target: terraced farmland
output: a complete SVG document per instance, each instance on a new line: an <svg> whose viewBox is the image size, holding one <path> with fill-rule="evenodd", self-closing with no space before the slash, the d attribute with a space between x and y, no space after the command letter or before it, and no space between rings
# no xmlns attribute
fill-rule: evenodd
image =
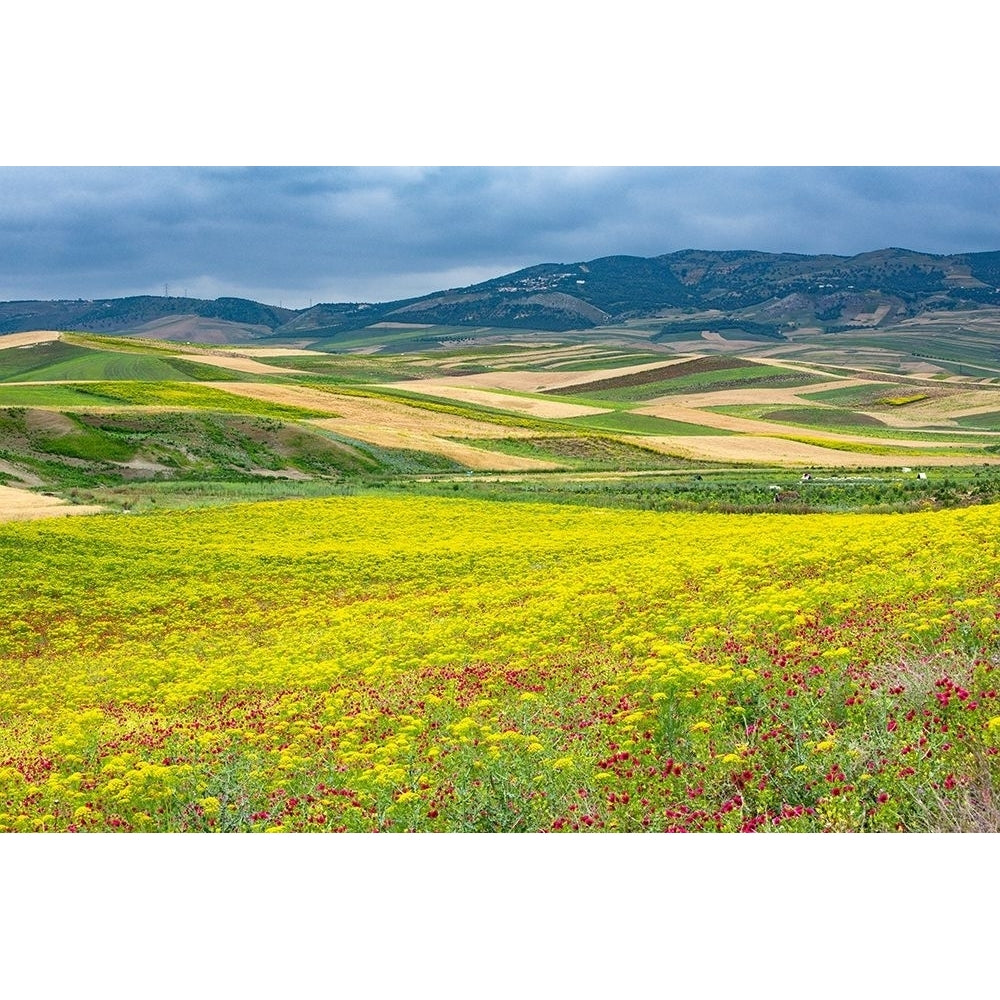
<svg viewBox="0 0 1000 1000"><path fill-rule="evenodd" d="M418 353L324 353L318 341L311 350L204 346L50 333L0 338L0 410L11 429L0 445L0 486L55 493L78 504L109 503L112 508L144 509L180 493L180 485L198 483L197 497L231 498L236 483L253 495L313 495L357 488L416 486L427 475L630 473L721 467L822 469L981 468L1000 462L1000 387L965 380L947 384L920 376L881 375L713 351L678 355L676 342L655 353L637 335L631 347L534 340L508 343L451 342L437 329L434 346ZM415 331L394 325L380 333L412 337Z"/></svg>

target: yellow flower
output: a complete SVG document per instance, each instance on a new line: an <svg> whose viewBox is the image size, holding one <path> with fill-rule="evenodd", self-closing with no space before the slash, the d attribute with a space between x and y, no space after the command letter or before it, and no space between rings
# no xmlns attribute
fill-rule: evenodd
<svg viewBox="0 0 1000 1000"><path fill-rule="evenodd" d="M206 817L211 818L216 818L220 811L220 803L219 799L213 796L209 796L198 800L199 804L202 808Z"/></svg>

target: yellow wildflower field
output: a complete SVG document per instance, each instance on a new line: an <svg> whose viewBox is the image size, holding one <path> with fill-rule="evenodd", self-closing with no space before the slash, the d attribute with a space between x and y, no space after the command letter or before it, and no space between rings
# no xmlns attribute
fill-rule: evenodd
<svg viewBox="0 0 1000 1000"><path fill-rule="evenodd" d="M107 516L0 525L0 829L7 831L217 831L826 830L922 829L971 811L994 774L1000 714L992 679L1000 630L998 566L1000 511L994 506L906 515L738 515L647 512L454 499L341 497L169 512L130 518Z"/></svg>

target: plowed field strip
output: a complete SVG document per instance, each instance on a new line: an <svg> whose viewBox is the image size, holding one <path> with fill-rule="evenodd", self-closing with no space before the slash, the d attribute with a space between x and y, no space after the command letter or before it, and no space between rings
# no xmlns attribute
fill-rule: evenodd
<svg viewBox="0 0 1000 1000"><path fill-rule="evenodd" d="M923 455L908 459L904 456L892 456L840 451L795 441L751 435L720 437L642 437L635 440L665 454L687 459L738 463L743 462L834 467L896 467L905 459L921 466L1000 464L999 456Z"/></svg>
<svg viewBox="0 0 1000 1000"><path fill-rule="evenodd" d="M568 403L559 401L515 396L448 382L444 380L433 384L427 379L417 382L390 383L390 388L396 388L429 396L471 403L531 416L557 419L593 415L610 412L604 408Z"/></svg>
<svg viewBox="0 0 1000 1000"><path fill-rule="evenodd" d="M27 332L0 335L0 350L11 348L31 346L36 344L59 340L62 336L59 331L31 331Z"/></svg>
<svg viewBox="0 0 1000 1000"><path fill-rule="evenodd" d="M325 352L312 350L304 348L282 347L261 348L247 347L238 347L231 351L209 352L192 351L184 353L206 354L210 353L214 356L223 356L256 358L271 357L308 357L329 358L333 356Z"/></svg>
<svg viewBox="0 0 1000 1000"><path fill-rule="evenodd" d="M184 353L176 356L189 360L196 358L198 363L249 374L287 374L302 375L301 370L286 368L274 365L265 364L248 357L196 353Z"/></svg>
<svg viewBox="0 0 1000 1000"><path fill-rule="evenodd" d="M105 509L99 506L77 505L68 504L63 500L12 487L0 486L0 521L12 521L33 520L42 518L92 514L101 512Z"/></svg>
<svg viewBox="0 0 1000 1000"><path fill-rule="evenodd" d="M528 457L514 456L475 447L419 431L409 430L380 423L367 424L340 418L332 418L309 421L315 425L377 446L412 450L441 455L472 469L503 471L536 470L558 470L560 465Z"/></svg>
<svg viewBox="0 0 1000 1000"><path fill-rule="evenodd" d="M770 422L716 413L664 401L656 404L638 409L633 412L733 431L744 435L773 436L779 434L793 434L797 429L789 425L781 425ZM808 437L836 442L876 445L882 447L898 447L903 453L907 449L919 449L928 447L928 441L907 441L847 434L841 434L815 428L801 428L799 433ZM935 441L933 447L965 448L969 446L961 442L948 443Z"/></svg>
<svg viewBox="0 0 1000 1000"><path fill-rule="evenodd" d="M22 469L3 460L0 460L0 473L16 478L25 486L39 486L44 485L44 481L36 475L28 471Z"/></svg>
<svg viewBox="0 0 1000 1000"><path fill-rule="evenodd" d="M909 404L899 409L899 418L928 421L938 419L952 419L956 417L973 415L991 412L1000 409L1000 391L992 392L980 390L956 392L952 395L934 398Z"/></svg>
<svg viewBox="0 0 1000 1000"><path fill-rule="evenodd" d="M363 425L377 425L396 430L446 437L493 438L534 437L537 432L527 429L509 427L449 414L439 413L385 400L356 396L340 395L304 387L249 383L224 383L205 383L225 391L266 401L306 407L315 410L324 410L341 419L343 428L349 423Z"/></svg>
<svg viewBox="0 0 1000 1000"><path fill-rule="evenodd" d="M497 389L527 392L536 392L587 384L611 378L619 378L635 373L664 368L690 361L690 357L679 357L675 360L670 359L632 366L572 372L566 371L495 371L464 376L445 377L399 383L398 387L418 392L437 392L442 387Z"/></svg>
<svg viewBox="0 0 1000 1000"><path fill-rule="evenodd" d="M733 389L684 394L685 405L692 408L727 405L766 405L787 403L806 405L816 405L817 401L804 398L799 394L806 392L811 393L870 384L868 380L854 379L842 379L829 382L797 387L774 387L762 386L758 388ZM669 400L673 398L668 396L651 400L648 405L656 405L662 400Z"/></svg>

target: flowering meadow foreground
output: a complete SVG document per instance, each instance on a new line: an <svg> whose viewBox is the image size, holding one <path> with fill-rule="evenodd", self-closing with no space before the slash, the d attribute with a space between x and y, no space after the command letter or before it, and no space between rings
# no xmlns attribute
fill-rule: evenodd
<svg viewBox="0 0 1000 1000"><path fill-rule="evenodd" d="M996 829L1000 734L998 507L900 515L772 515L672 514L427 498L334 498L183 511L129 518L106 516L0 526L0 830L20 831L864 831Z"/></svg>

